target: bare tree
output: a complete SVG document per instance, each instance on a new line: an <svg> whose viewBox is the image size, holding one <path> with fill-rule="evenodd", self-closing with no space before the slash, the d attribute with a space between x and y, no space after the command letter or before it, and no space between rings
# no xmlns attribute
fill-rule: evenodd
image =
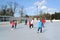
<svg viewBox="0 0 60 40"><path fill-rule="evenodd" d="M14 14L16 10L16 9L18 5L18 3L14 2Z"/></svg>
<svg viewBox="0 0 60 40"><path fill-rule="evenodd" d="M0 14L5 16L6 15L7 5L2 5L1 7Z"/></svg>
<svg viewBox="0 0 60 40"><path fill-rule="evenodd" d="M10 11L9 11L12 17L13 15L14 17L14 13L15 14L18 3L14 2L12 2L8 3L8 4L10 8L9 7Z"/></svg>

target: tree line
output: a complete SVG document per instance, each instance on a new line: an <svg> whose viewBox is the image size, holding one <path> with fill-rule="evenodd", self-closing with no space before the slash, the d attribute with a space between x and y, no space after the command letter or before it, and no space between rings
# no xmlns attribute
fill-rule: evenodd
<svg viewBox="0 0 60 40"><path fill-rule="evenodd" d="M15 13L18 8L19 8L18 12L21 17L24 15L28 15L24 13L24 7L19 5L18 3L14 2L10 2L5 5L0 6L1 7L0 12L0 16L14 16Z"/></svg>

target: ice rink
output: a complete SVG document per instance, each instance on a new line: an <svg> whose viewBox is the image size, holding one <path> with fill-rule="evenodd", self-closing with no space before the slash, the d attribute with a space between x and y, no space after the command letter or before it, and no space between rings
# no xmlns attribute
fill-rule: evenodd
<svg viewBox="0 0 60 40"><path fill-rule="evenodd" d="M45 24L45 28L43 28L43 32L41 33L37 33L37 22L34 23L34 28L31 29L27 26L29 25L24 25L24 23L20 24L17 25L17 29L11 30L11 25L9 24L4 24L0 25L0 40L60 40L60 21L55 21L52 23L50 22L46 22Z"/></svg>

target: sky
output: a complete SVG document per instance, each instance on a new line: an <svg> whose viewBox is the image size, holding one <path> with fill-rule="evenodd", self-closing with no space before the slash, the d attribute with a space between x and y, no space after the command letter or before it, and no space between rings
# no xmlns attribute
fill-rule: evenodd
<svg viewBox="0 0 60 40"><path fill-rule="evenodd" d="M29 15L39 15L39 12L42 12L40 11L45 12L49 12L51 14L55 12L60 12L60 0L0 0L0 9L2 5L5 5L9 3L10 2L14 2L18 3L18 6L19 6L17 9L15 15L13 16L18 17L20 16L19 13L20 8L19 8L21 6L25 7L24 8L25 13ZM37 8L37 6L38 6L38 7Z"/></svg>

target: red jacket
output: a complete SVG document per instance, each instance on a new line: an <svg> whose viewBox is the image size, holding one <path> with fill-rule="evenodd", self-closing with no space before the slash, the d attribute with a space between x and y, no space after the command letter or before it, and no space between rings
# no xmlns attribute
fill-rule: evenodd
<svg viewBox="0 0 60 40"><path fill-rule="evenodd" d="M44 19L42 19L42 23L45 23L47 21Z"/></svg>

